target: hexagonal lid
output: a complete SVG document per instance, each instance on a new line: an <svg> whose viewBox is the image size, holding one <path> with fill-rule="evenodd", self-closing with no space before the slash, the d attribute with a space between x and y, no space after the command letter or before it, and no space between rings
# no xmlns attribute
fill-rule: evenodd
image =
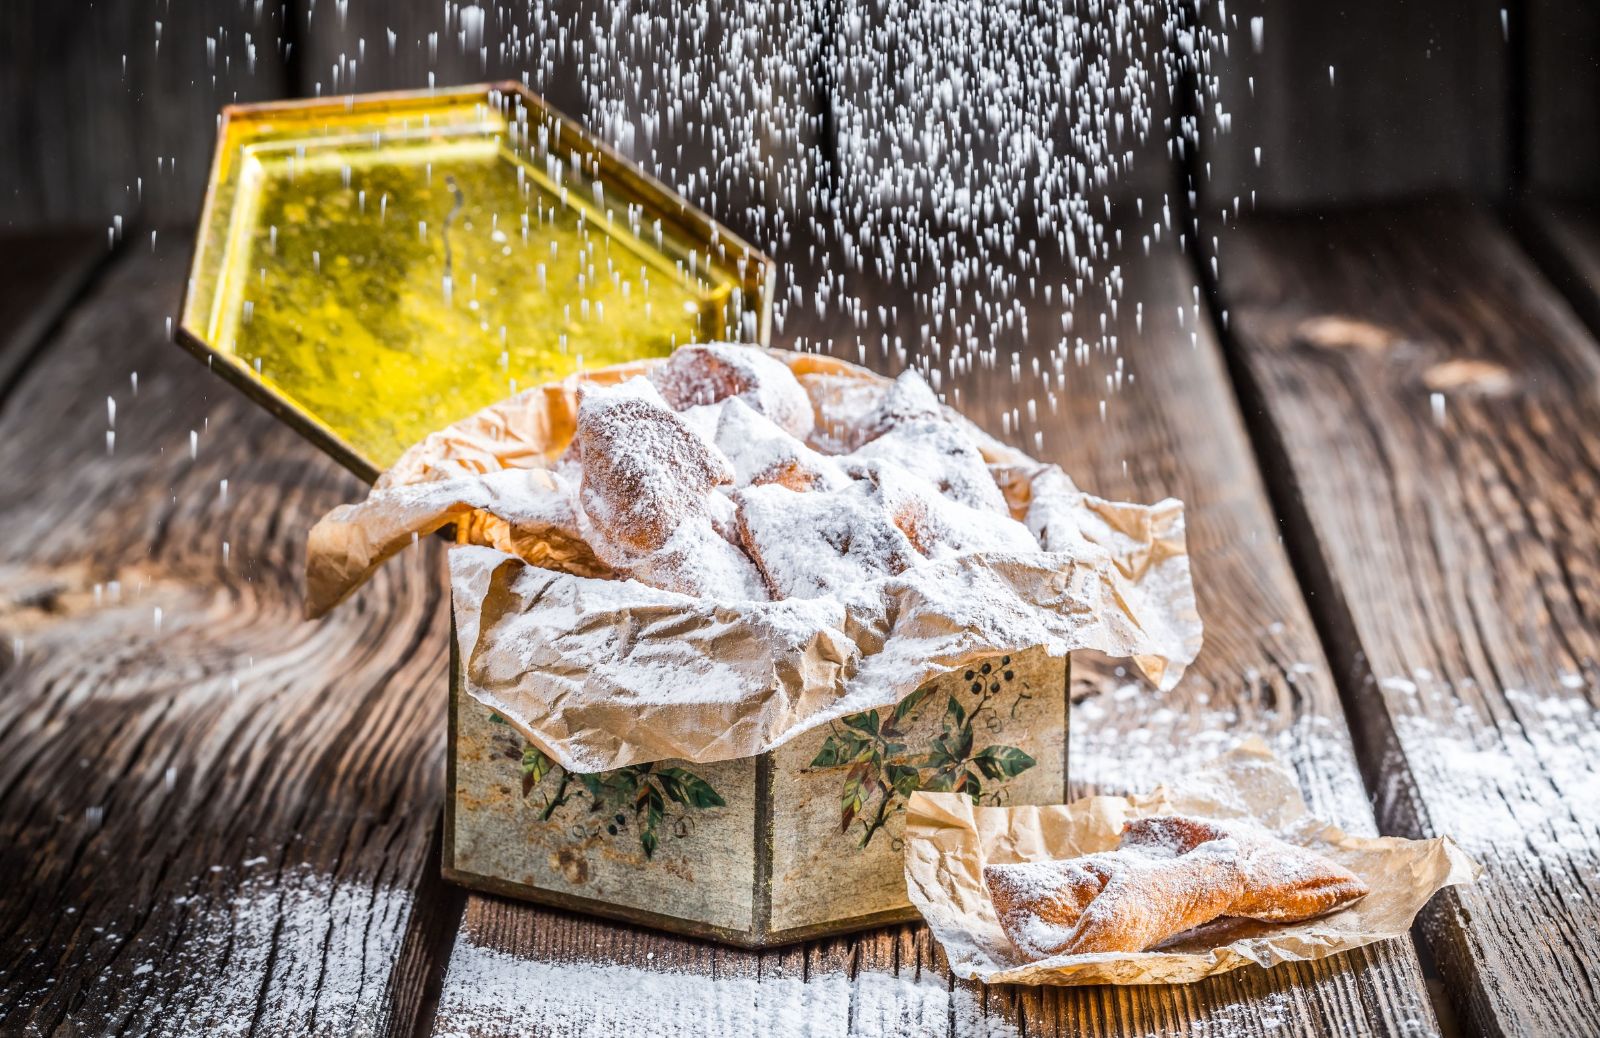
<svg viewBox="0 0 1600 1038"><path fill-rule="evenodd" d="M584 132L516 83L230 107L224 111L179 332L180 342L355 472L370 480L423 435L526 387L588 367L668 353L677 344L715 339L767 342L773 264L675 193Z"/></svg>

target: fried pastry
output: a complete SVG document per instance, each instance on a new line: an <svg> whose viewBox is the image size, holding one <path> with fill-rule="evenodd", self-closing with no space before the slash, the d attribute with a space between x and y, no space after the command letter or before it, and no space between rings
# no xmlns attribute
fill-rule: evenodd
<svg viewBox="0 0 1600 1038"><path fill-rule="evenodd" d="M815 425L807 443L827 455L841 455L853 450L863 442L868 416L874 414L884 398L885 390L876 381L832 373L808 372L796 377L812 402Z"/></svg>
<svg viewBox="0 0 1600 1038"><path fill-rule="evenodd" d="M912 368L901 373L883 394L873 409L863 416L855 433L856 445L867 442L905 425L944 421L946 417L942 404L920 374Z"/></svg>
<svg viewBox="0 0 1600 1038"><path fill-rule="evenodd" d="M1225 915L1244 890L1244 878L1235 845L1225 839L1203 843L1184 854L1167 857L1123 850L1106 856L1107 882L1098 895L1087 905L1061 948L1046 954L1068 953L1141 952L1182 932Z"/></svg>
<svg viewBox="0 0 1600 1038"><path fill-rule="evenodd" d="M487 544L514 555L531 564L584 576L606 578L614 575L613 568L597 556L584 536L577 503L577 472L557 468L553 470L507 469L484 474L479 483L494 496L456 523L468 543Z"/></svg>
<svg viewBox="0 0 1600 1038"><path fill-rule="evenodd" d="M942 495L932 484L897 466L875 461L857 461L846 469L853 478L868 480L876 486L893 520L921 554L933 558L975 552L1037 553L1040 546L1026 526L1007 515L972 507Z"/></svg>
<svg viewBox="0 0 1600 1038"><path fill-rule="evenodd" d="M1367 894L1367 887L1353 873L1305 848L1290 844L1253 825L1171 816L1136 820L1126 824L1117 850L1074 859L986 866L983 875L1003 928L1017 948L1030 956L1143 951L1185 931L1225 915L1275 922L1295 922L1321 915Z"/></svg>
<svg viewBox="0 0 1600 1038"><path fill-rule="evenodd" d="M614 388L586 387L579 398L575 447L583 468L579 498L584 513L603 539L630 552L646 553L661 549L683 521L709 517L708 497L716 486L732 483L733 473L726 459L691 430L641 378ZM596 552L611 563L603 546L596 545Z"/></svg>
<svg viewBox="0 0 1600 1038"><path fill-rule="evenodd" d="M725 400L713 404L697 405L677 411L678 416L699 436L708 444L715 446L716 434L723 413L729 401Z"/></svg>
<svg viewBox="0 0 1600 1038"><path fill-rule="evenodd" d="M1148 855L1172 857L1187 853L1207 842L1228 838L1229 832L1216 822L1185 816L1172 815L1141 818L1125 822L1119 842L1119 849L1138 850Z"/></svg>
<svg viewBox="0 0 1600 1038"><path fill-rule="evenodd" d="M706 518L695 518L682 523L668 540L657 550L630 559L622 572L650 586L698 597L713 597L728 601L767 601L770 596L760 574L745 553L725 539Z"/></svg>
<svg viewBox="0 0 1600 1038"><path fill-rule="evenodd" d="M1148 852L1182 854L1209 840L1230 839L1237 845L1247 888L1229 909L1228 915L1275 922L1294 922L1312 918L1367 894L1368 888L1354 873L1303 847L1285 841L1258 827L1244 822L1217 823L1179 816L1138 819L1125 825L1121 847L1138 847Z"/></svg>
<svg viewBox="0 0 1600 1038"><path fill-rule="evenodd" d="M612 386L584 383L579 390L573 441L548 478L567 490L576 527L566 539L541 548L513 523L498 522L487 540L527 556L543 551L583 572L631 577L652 586L688 594L737 600L840 595L855 585L899 574L923 559L979 552L1037 552L1040 544L1023 524L1013 519L975 441L914 371L905 373L887 390L851 399L852 439L872 438L854 454L827 455L805 442L815 420L809 396L787 366L756 347L711 344L685 346L649 374ZM547 520L528 529L539 534L553 525Z"/></svg>
<svg viewBox="0 0 1600 1038"><path fill-rule="evenodd" d="M730 398L722 403L714 441L733 466L736 486L742 487L776 483L795 491L836 490L848 484L848 478L838 463L812 449L738 398Z"/></svg>
<svg viewBox="0 0 1600 1038"><path fill-rule="evenodd" d="M897 465L926 480L947 498L976 509L1009 516L1009 507L975 442L958 426L940 419L924 419L896 426L857 449L849 458L865 461L886 461Z"/></svg>
<svg viewBox="0 0 1600 1038"><path fill-rule="evenodd" d="M668 405L678 411L735 397L794 436L804 439L813 431L814 415L810 399L787 365L757 347L725 343L682 345L666 361L648 375Z"/></svg>
<svg viewBox="0 0 1600 1038"><path fill-rule="evenodd" d="M1045 957L1069 938L1084 910L1101 891L1109 878L1109 869L1100 866L1100 859L1109 855L1092 855L1080 858L987 865L983 871L983 878L1003 928L1014 944L1030 955Z"/></svg>
<svg viewBox="0 0 1600 1038"><path fill-rule="evenodd" d="M777 483L745 488L734 493L742 542L775 598L817 598L841 592L850 586L904 572L919 556L911 543L891 519L870 483L854 482L841 490L797 492Z"/></svg>
<svg viewBox="0 0 1600 1038"><path fill-rule="evenodd" d="M1245 874L1246 890L1226 914L1270 922L1296 922L1315 917L1358 899L1368 893L1368 888L1354 873L1305 848L1278 839L1266 833L1234 828L1231 834L1241 847L1241 863Z"/></svg>

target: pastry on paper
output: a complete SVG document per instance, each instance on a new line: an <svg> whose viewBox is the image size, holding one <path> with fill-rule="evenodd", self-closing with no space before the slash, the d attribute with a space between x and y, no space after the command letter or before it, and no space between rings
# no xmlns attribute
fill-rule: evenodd
<svg viewBox="0 0 1600 1038"><path fill-rule="evenodd" d="M1163 816L1128 822L1116 850L1070 859L987 865L982 873L1003 929L1016 948L1031 957L1148 950L1186 931L1225 916L1289 923L1312 918L1353 902L1367 893L1367 886L1351 872L1320 855L1243 822L1223 823L1181 816Z"/></svg>

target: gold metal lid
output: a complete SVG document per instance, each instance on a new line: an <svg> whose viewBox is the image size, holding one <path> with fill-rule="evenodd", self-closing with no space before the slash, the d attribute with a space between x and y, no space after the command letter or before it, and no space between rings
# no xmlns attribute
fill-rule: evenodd
<svg viewBox="0 0 1600 1038"><path fill-rule="evenodd" d="M181 343L360 476L371 480L422 436L519 390L578 370L667 353L682 342L727 339L765 344L769 338L772 262L514 82L447 89L229 107L224 111L178 335Z"/></svg>

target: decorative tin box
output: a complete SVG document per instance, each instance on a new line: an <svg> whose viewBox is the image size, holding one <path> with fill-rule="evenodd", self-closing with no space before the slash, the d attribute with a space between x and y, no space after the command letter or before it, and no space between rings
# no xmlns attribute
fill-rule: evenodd
<svg viewBox="0 0 1600 1038"><path fill-rule="evenodd" d="M527 386L616 361L664 355L681 342L727 339L767 343L772 263L513 83L442 91L236 107L225 111L178 338L207 363L369 481L424 435ZM905 896L900 843L905 801L915 789L959 789L990 803L1055 803L1066 793L1067 662L1021 652L939 679L894 707L856 715L754 758L706 765L663 761L596 775L566 774L461 690L453 664L444 873L463 885L752 946L767 945L915 917Z"/></svg>
<svg viewBox="0 0 1600 1038"><path fill-rule="evenodd" d="M855 715L756 757L710 764L667 761L593 775L568 775L461 689L459 663L453 659L444 863L445 877L465 886L748 946L766 946L918 918L906 896L901 852L905 802L918 789L964 790L986 804L1054 804L1066 799L1069 661L1032 651L1000 657L930 683L893 707Z"/></svg>

